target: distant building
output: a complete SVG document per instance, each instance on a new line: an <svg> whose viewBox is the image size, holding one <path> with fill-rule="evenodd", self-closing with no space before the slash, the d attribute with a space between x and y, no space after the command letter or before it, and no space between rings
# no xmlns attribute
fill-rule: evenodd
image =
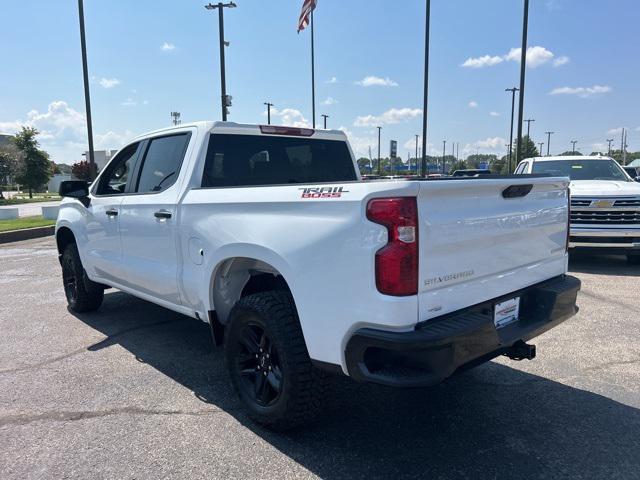
<svg viewBox="0 0 640 480"><path fill-rule="evenodd" d="M47 185L47 192L58 192L59 190L60 182L70 180L72 179L72 175L68 174L56 174L52 176Z"/></svg>
<svg viewBox="0 0 640 480"><path fill-rule="evenodd" d="M109 150L94 150L94 160L96 164L97 170L98 172L102 170L115 154L118 150L111 149ZM88 162L89 160L89 152L87 151L83 154Z"/></svg>
<svg viewBox="0 0 640 480"><path fill-rule="evenodd" d="M10 139L14 136L9 134L4 134L0 133L0 147L9 146L11 142L11 140Z"/></svg>

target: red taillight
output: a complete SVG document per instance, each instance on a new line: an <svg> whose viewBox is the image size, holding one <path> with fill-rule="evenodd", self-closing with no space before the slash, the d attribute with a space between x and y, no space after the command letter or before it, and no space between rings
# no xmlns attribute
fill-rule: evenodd
<svg viewBox="0 0 640 480"><path fill-rule="evenodd" d="M373 222L386 226L388 233L388 243L376 252L375 261L376 288L383 294L399 296L417 295L418 287L418 239L417 206L415 197L398 197L373 199L367 204L367 218Z"/></svg>
<svg viewBox="0 0 640 480"><path fill-rule="evenodd" d="M261 133L266 134L284 135L297 136L309 137L313 135L314 129L280 126L264 125L260 125Z"/></svg>

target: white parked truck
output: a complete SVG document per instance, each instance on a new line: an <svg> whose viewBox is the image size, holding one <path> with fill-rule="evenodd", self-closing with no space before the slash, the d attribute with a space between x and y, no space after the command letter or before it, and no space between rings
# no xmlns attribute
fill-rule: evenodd
<svg viewBox="0 0 640 480"><path fill-rule="evenodd" d="M636 264L640 263L640 183L634 181L614 159L601 156L551 156L525 159L517 167L515 174L544 174L566 176L570 178L571 206L570 248L599 253L625 254L630 263Z"/></svg>
<svg viewBox="0 0 640 480"><path fill-rule="evenodd" d="M106 288L112 287L210 324L214 343L222 345L230 378L249 414L258 422L280 430L306 422L321 403L329 372L341 372L357 380L396 386L428 386L499 355L532 359L536 348L526 342L574 315L580 282L567 274L568 178L535 175L428 180L362 181L345 135L339 131L205 122L180 125L140 136L119 151L91 185L74 180L61 185L63 200L55 231L65 291L71 311L98 310Z"/></svg>

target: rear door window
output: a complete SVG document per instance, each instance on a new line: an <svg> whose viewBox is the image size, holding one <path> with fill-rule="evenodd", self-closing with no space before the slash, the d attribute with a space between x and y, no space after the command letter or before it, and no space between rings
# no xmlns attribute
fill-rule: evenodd
<svg viewBox="0 0 640 480"><path fill-rule="evenodd" d="M260 135L246 135L212 134L209 144L202 181L202 187L215 187L312 183L357 180L352 158L346 142L338 140L324 140L294 137L287 137Z"/></svg>
<svg viewBox="0 0 640 480"><path fill-rule="evenodd" d="M165 190L175 183L189 142L190 133L179 134L159 137L150 139L147 146L137 184L136 192L143 193L148 193L159 192Z"/></svg>

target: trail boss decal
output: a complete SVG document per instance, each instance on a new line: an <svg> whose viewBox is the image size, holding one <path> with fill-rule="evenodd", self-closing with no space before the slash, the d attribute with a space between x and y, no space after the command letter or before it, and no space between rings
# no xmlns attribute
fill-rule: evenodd
<svg viewBox="0 0 640 480"><path fill-rule="evenodd" d="M316 187L298 188L302 191L301 198L306 199L334 198L338 198L341 197L342 193L348 193L348 191L342 189L345 187L339 186L334 187L328 186L330 187Z"/></svg>

